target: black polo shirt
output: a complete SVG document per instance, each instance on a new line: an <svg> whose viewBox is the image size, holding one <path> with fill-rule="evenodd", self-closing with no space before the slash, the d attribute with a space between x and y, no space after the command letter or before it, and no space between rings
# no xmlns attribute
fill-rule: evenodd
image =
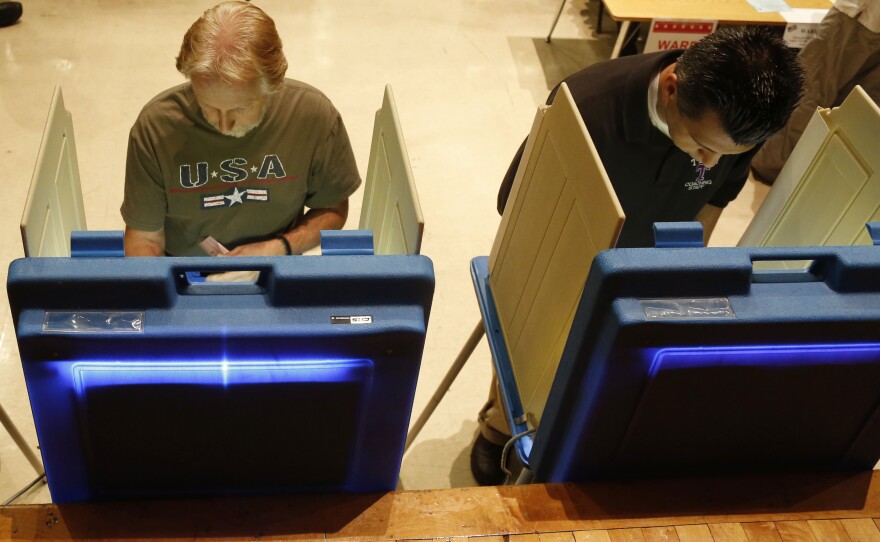
<svg viewBox="0 0 880 542"><path fill-rule="evenodd" d="M723 156L713 168L706 169L674 145L672 140L652 125L648 112L647 95L650 82L662 69L674 62L683 51L679 50L629 56L595 64L565 79L627 217L616 247L654 247L653 223L660 221L690 221L708 203L723 208L738 195L748 176L750 161L757 148L743 154ZM505 177L499 193L499 212L503 211L525 145L518 152ZM558 87L551 92L548 103L552 102Z"/></svg>

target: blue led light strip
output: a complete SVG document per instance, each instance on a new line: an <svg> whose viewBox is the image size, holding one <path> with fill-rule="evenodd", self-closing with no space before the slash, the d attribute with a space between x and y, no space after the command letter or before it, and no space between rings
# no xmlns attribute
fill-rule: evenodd
<svg viewBox="0 0 880 542"><path fill-rule="evenodd" d="M372 371L372 363L368 360L296 360L236 361L222 360L144 361L89 361L59 362L69 364L77 395L82 396L86 389L104 386L159 384L188 384L226 386L240 384L306 382L346 382L364 379L364 372Z"/></svg>

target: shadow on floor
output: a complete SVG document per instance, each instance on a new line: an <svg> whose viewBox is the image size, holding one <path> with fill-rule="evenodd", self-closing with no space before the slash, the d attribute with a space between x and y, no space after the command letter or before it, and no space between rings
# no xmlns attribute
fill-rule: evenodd
<svg viewBox="0 0 880 542"><path fill-rule="evenodd" d="M550 43L546 43L543 39L535 38L531 40L542 67L548 90L554 87L566 77L592 64L609 59L614 45L613 40L606 36L596 39L564 39L556 38Z"/></svg>
<svg viewBox="0 0 880 542"><path fill-rule="evenodd" d="M578 2L568 2L560 18L560 24L572 19L583 37L578 38L562 37L559 24L550 43L546 41L547 34L537 37L508 37L509 46L514 59L520 70L519 79L521 87L531 90L536 103L544 103L550 90L566 77L592 64L609 59L614 46L617 30L617 23L606 13L602 19L602 33L596 32L598 17L598 0L592 0L586 3ZM542 69L543 81L537 79L538 74L527 68L534 63L529 61L536 56ZM553 20L549 20L547 28L548 33Z"/></svg>
<svg viewBox="0 0 880 542"><path fill-rule="evenodd" d="M475 412L473 419L462 421L459 431L445 439L430 439L416 442L404 458L398 489L414 489L412 490L464 487L472 487L477 485L470 471L470 449L478 428ZM416 485L412 480L419 480Z"/></svg>

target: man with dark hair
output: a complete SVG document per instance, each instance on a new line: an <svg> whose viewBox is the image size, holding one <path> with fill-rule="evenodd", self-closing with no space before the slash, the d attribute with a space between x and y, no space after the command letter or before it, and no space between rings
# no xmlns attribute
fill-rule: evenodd
<svg viewBox="0 0 880 542"><path fill-rule="evenodd" d="M701 220L707 239L724 207L737 196L747 179L750 161L756 146L783 127L802 94L803 72L797 60L797 51L790 48L771 30L764 27L735 27L714 32L688 49L629 56L593 65L565 79L627 216L617 247L653 246L653 222ZM523 143L503 180L498 199L498 213L503 212L524 147ZM557 89L553 89L547 102L552 103Z"/></svg>
<svg viewBox="0 0 880 542"><path fill-rule="evenodd" d="M627 217L617 243L618 247L652 247L654 222L700 220L707 240L725 206L737 196L748 177L750 160L762 142L784 126L801 96L804 76L796 51L788 47L773 31L763 27L732 27L714 32L684 51L676 50L626 57L593 65L565 79ZM471 467L478 484L489 485L503 482L500 461L502 447L510 435L494 382L488 402L480 413L480 431L471 453ZM503 212L525 145L521 146L503 181L498 198L498 213ZM557 89L552 90L547 103L552 103Z"/></svg>

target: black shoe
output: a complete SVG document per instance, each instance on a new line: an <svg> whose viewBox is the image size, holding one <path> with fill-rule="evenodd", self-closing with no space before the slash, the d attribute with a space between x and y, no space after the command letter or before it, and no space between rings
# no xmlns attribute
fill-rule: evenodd
<svg viewBox="0 0 880 542"><path fill-rule="evenodd" d="M21 2L5 1L0 3L0 27L10 26L19 20L23 11Z"/></svg>
<svg viewBox="0 0 880 542"><path fill-rule="evenodd" d="M479 485L486 486L499 485L503 483L506 477L501 467L501 459L503 450L503 446L495 445L480 434L478 434L471 451L470 462L472 474Z"/></svg>

